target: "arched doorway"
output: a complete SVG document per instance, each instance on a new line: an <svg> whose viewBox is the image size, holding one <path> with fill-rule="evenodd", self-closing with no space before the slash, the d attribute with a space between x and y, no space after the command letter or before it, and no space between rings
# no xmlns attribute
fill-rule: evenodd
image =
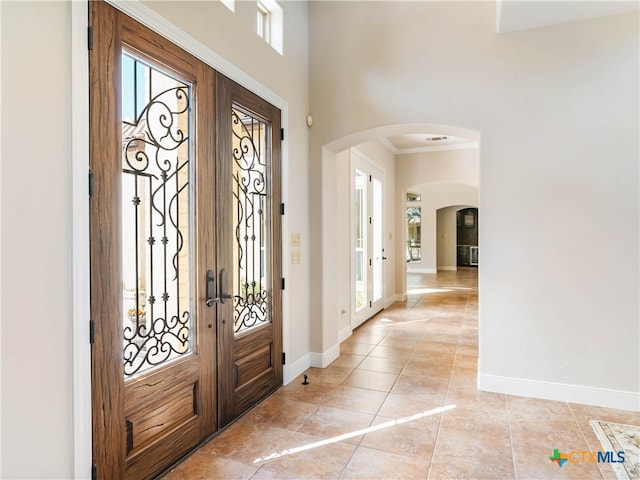
<svg viewBox="0 0 640 480"><path fill-rule="evenodd" d="M434 124L403 124L375 128L355 133L322 146L322 183L319 198L322 212L319 231L315 238L318 256L316 267L320 274L312 277L312 290L319 293L313 301L312 333L311 348L314 353L311 364L321 367L326 366L339 355L339 343L352 331L346 328L349 309L344 299L344 292L345 257L336 254L336 249L350 241L346 231L336 227L349 211L341 201L338 188L340 167L344 152L354 147L372 142L388 148L390 139L416 136L427 137L438 131L442 137L453 136L469 139L478 153L479 132L458 127ZM405 253L406 239L404 214L398 214L404 207L406 192L396 176L397 170L387 177L393 185L393 194L385 199L385 204L393 206L394 214L391 222L387 221L384 234L384 245L386 260L386 302L403 300L406 293L406 262ZM441 170L432 172L432 177L425 182L443 186L448 183L445 171ZM400 157L414 158L419 152L394 152L393 144L387 152L396 159ZM477 175L474 183L473 179L459 182L478 189ZM435 150L442 153L447 149ZM442 164L443 160L439 159L437 163Z"/></svg>

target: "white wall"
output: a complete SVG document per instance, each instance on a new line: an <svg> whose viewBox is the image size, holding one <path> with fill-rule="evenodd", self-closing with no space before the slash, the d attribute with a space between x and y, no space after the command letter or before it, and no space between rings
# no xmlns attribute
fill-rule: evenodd
<svg viewBox="0 0 640 480"><path fill-rule="evenodd" d="M1 291L2 445L0 478L89 478L89 470L74 472L74 433L79 430L90 433L90 425L74 425L72 332L74 323L88 322L88 318L73 319L73 306L89 299L72 297L72 273L75 262L83 261L72 252L72 128L71 117L73 92L71 86L71 53L72 47L71 2L1 2L2 68L2 165L1 190L2 272ZM308 64L307 3L284 1L284 54L283 58L254 34L255 14L250 2L237 2L235 15L217 2L167 2L149 2L147 6L174 22L204 46L222 55L234 72L238 69L285 102L288 124L283 155L286 162L283 183L287 212L284 221L284 259L288 259L290 232L301 233L301 264L286 264L287 287L283 306L288 317L288 369L301 368L309 364L310 322L310 289L308 129L304 122L308 109ZM86 48L86 38L82 38L80 48ZM89 465L90 457L78 463Z"/></svg>
<svg viewBox="0 0 640 480"><path fill-rule="evenodd" d="M325 178L323 171L331 167L329 145L355 133L393 124L436 123L470 128L481 133L480 172L482 222L480 226L480 386L486 389L639 409L640 394L638 218L639 72L638 13L632 13L501 35L495 35L495 4L488 2L310 2L310 75L311 109L315 122L311 134L311 168L315 178ZM313 328L324 329L333 319L330 288L335 269L328 258L311 266L321 304L313 311ZM310 186L312 216L327 217L321 184ZM319 226L313 238L323 242L332 236Z"/></svg>

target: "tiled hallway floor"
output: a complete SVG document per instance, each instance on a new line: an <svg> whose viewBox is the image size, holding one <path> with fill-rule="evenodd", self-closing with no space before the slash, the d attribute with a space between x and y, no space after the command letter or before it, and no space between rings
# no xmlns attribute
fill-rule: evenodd
<svg viewBox="0 0 640 480"><path fill-rule="evenodd" d="M594 451L602 449L588 422L597 419L640 425L639 413L480 392L476 388L478 341L478 322L477 269L463 269L457 272L409 276L409 301L394 304L357 329L341 346L341 356L325 369L310 368L307 372L309 385L303 386L298 378L272 395L166 475L166 480L186 479L400 479L490 479L509 478L532 479L616 479L610 464L566 464L562 469L548 459L555 449L570 451Z"/></svg>

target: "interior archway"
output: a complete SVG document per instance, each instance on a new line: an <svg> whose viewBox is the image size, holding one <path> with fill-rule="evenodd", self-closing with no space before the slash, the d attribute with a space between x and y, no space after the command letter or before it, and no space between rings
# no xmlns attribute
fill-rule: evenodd
<svg viewBox="0 0 640 480"><path fill-rule="evenodd" d="M463 138L474 144L479 156L480 131L449 125L429 123L413 123L382 126L356 132L326 144L322 148L322 190L321 247L319 267L321 274L319 285L321 290L320 311L315 321L316 325L312 329L316 334L312 340L312 351L319 352L312 357L312 365L320 367L324 367L339 356L339 343L345 336L340 334L340 321L344 310L339 304L340 272L339 258L335 255L336 245L343 241L338 230L334 226L340 211L337 196L339 154L353 147L369 142L381 142L392 137L406 136L428 136L436 133L444 137L450 136ZM401 301L406 291L406 264L404 264L404 251L401 247L401 242L405 242L403 230L404 222L399 221L398 216L387 239L394 243L396 253L392 261L396 269L396 279L394 287L394 298ZM394 202L397 213L404 203L403 198L405 191L399 191L396 185L394 198L385 200ZM480 184L471 182L450 182L443 178L432 183L442 186L448 184L459 184L477 190ZM475 201L459 201L451 200L440 205L477 203L477 192Z"/></svg>

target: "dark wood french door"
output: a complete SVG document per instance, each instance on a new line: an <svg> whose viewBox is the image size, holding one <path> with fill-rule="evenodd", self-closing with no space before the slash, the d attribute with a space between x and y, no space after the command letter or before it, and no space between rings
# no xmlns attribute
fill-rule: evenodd
<svg viewBox="0 0 640 480"><path fill-rule="evenodd" d="M215 72L210 67L107 4L90 1L90 24L93 30L93 48L90 53L90 161L93 187L90 200L93 454L97 478L149 478L163 470L282 383L281 349L280 226L277 206L280 201L280 111Z"/></svg>
<svg viewBox="0 0 640 480"><path fill-rule="evenodd" d="M282 383L281 271L280 176L274 173L280 171L280 111L268 103L219 73L217 79L218 130L217 152L224 161L216 162L218 236L217 247L221 289L229 298L218 303L219 421L224 425Z"/></svg>

